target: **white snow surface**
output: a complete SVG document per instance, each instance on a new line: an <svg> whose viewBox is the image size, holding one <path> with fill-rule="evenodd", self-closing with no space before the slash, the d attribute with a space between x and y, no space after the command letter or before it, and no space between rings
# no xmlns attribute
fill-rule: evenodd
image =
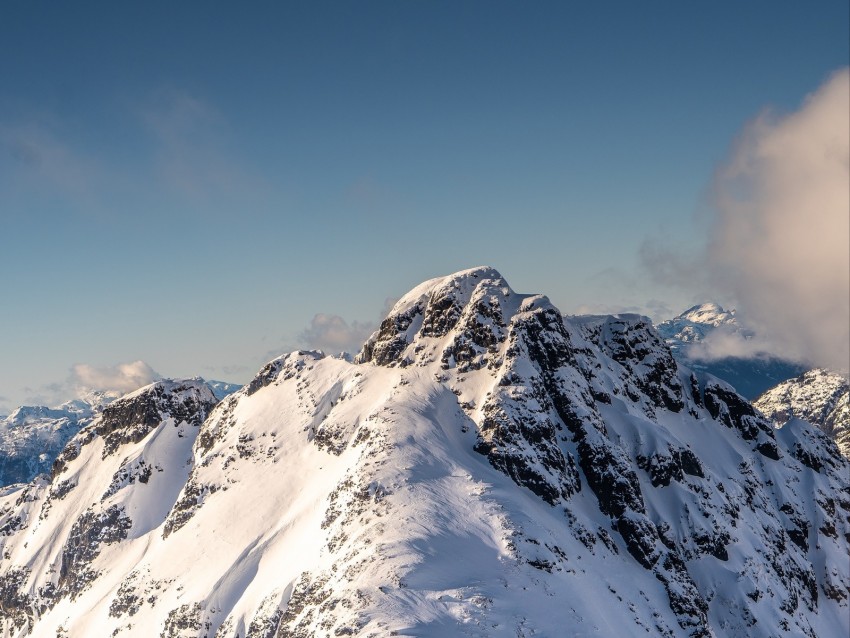
<svg viewBox="0 0 850 638"><path fill-rule="evenodd" d="M494 269L478 268L425 282L403 297L353 362L315 352L294 352L268 363L247 386L219 402L201 380L159 381L113 403L68 444L51 476L0 493L0 630L1 636L266 638L344 636L846 636L850 632L848 543L850 510L848 464L824 435L799 419L776 431L727 385L678 366L647 319L632 315L565 320L544 296L517 295Z"/></svg>

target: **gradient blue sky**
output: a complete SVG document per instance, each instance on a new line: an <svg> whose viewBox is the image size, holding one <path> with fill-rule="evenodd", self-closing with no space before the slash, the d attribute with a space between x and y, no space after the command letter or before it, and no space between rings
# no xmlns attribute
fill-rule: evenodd
<svg viewBox="0 0 850 638"><path fill-rule="evenodd" d="M650 313L678 312L705 292L662 288L641 270L637 253L647 238L696 251L703 240L699 216L715 170L746 123L766 107L791 111L850 57L847 1L771 2L308 2L292 3L154 2L5 2L0 10L0 300L0 412L24 401L52 400L65 391L73 364L104 366L141 359L166 376L195 375L245 382L273 354L316 339L315 314L340 315L354 333L377 321L386 301L425 279L482 263L496 266L519 292L544 292L565 312L634 308Z"/></svg>

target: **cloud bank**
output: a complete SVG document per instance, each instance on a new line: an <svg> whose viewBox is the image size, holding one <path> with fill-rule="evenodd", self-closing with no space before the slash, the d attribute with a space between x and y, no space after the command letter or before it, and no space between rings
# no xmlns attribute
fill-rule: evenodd
<svg viewBox="0 0 850 638"><path fill-rule="evenodd" d="M77 364L72 367L67 378L63 381L44 384L36 388L22 387L23 405L36 405L57 406L71 399L84 398L91 392L104 392L113 396L120 396L163 378L146 363L142 360L110 366L100 367L87 364ZM5 405L0 405L0 411L9 409L8 400ZM0 396L0 404L4 400Z"/></svg>
<svg viewBox="0 0 850 638"><path fill-rule="evenodd" d="M377 321L373 322L367 321L363 322L355 320L349 324L345 319L338 315L321 313L314 315L308 327L298 335L298 341L308 348L321 350L329 354L336 354L342 352L353 354L359 352L362 346L392 309L398 299L389 297L385 300Z"/></svg>
<svg viewBox="0 0 850 638"><path fill-rule="evenodd" d="M841 370L850 368L850 170L850 68L836 71L821 87L808 96L799 110L782 116L768 110L754 119L743 131L725 163L717 170L712 188L708 241L704 255L692 260L647 243L640 252L642 260L659 282L687 287L704 286L720 297L734 299L741 321L758 334L755 345L787 358ZM736 349L733 342L716 345L729 353Z"/></svg>
<svg viewBox="0 0 850 638"><path fill-rule="evenodd" d="M847 369L850 357L850 171L850 69L842 69L808 97L800 110L784 117L762 114L747 128L727 164L718 172L714 188L716 217L707 253L708 268L718 283L734 293L742 313L774 342L786 344L787 355L829 367Z"/></svg>
<svg viewBox="0 0 850 638"><path fill-rule="evenodd" d="M78 392L91 391L98 391L115 392L123 394L132 391L149 384L161 377L146 363L140 360L128 363L121 363L115 366L99 367L83 364L78 364L72 367L70 383Z"/></svg>
<svg viewBox="0 0 850 638"><path fill-rule="evenodd" d="M374 324L355 321L350 324L341 317L337 315L319 313L313 317L308 328L299 335L299 340L310 348L319 349L331 354L342 352L356 353L375 328Z"/></svg>
<svg viewBox="0 0 850 638"><path fill-rule="evenodd" d="M740 332L729 330L725 330L721 327L707 334L702 341L691 343L688 349L688 357L693 360L704 361L714 361L733 357L751 359L763 359L768 358L781 349L777 344L766 340L756 335L748 338Z"/></svg>

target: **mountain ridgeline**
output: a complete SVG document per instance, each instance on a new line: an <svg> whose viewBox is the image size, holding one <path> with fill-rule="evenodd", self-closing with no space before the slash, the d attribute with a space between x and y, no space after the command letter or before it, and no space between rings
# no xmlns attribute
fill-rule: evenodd
<svg viewBox="0 0 850 638"><path fill-rule="evenodd" d="M478 268L422 283L401 299L352 362L314 352L293 352L268 363L246 387L220 401L200 380L160 381L112 403L67 444L48 477L5 489L0 499L0 623L5 636L158 636L162 638L272 638L350 636L841 636L849 633L850 465L830 438L798 419L777 430L729 385L678 364L648 319L635 315L565 318L544 296L515 294L496 270Z"/></svg>
<svg viewBox="0 0 850 638"><path fill-rule="evenodd" d="M71 438L96 418L106 406L123 395L121 391L82 391L82 395L55 408L43 406L22 406L6 417L0 417L0 487L33 481L37 476L50 473L53 463ZM240 389L237 385L219 381L205 381L218 400Z"/></svg>

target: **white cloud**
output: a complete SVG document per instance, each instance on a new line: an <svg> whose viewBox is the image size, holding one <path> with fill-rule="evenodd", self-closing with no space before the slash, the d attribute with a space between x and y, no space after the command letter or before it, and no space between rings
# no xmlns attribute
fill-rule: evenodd
<svg viewBox="0 0 850 638"><path fill-rule="evenodd" d="M363 344L389 313L399 299L386 297L377 322L362 321L354 321L349 324L345 319L338 315L321 313L314 315L308 327L298 335L298 341L303 345L312 349L319 349L329 354L344 352L355 354L360 350Z"/></svg>
<svg viewBox="0 0 850 638"><path fill-rule="evenodd" d="M756 335L747 338L740 332L732 330L726 330L721 327L708 333L702 341L692 343L688 350L688 357L695 360L704 361L711 361L732 357L749 359L754 358L766 358L781 349L777 344L768 341Z"/></svg>
<svg viewBox="0 0 850 638"><path fill-rule="evenodd" d="M712 187L708 240L704 253L692 258L648 242L641 249L641 260L659 282L692 290L703 289L717 299L734 302L741 321L759 336L752 344L719 336L711 347L715 352L765 350L784 357L840 370L850 367L850 164L850 68L835 72L819 89L807 97L800 109L784 116L766 110L745 127L726 162L717 170Z"/></svg>
<svg viewBox="0 0 850 638"><path fill-rule="evenodd" d="M734 293L740 314L765 337L782 346L784 355L835 368L847 369L850 359L850 117L850 69L841 69L805 100L801 109L782 118L765 112L748 126L726 164L717 173L714 190L716 212L706 257L710 274L717 285Z"/></svg>
<svg viewBox="0 0 850 638"><path fill-rule="evenodd" d="M136 361L110 366L95 366L87 364L75 364L64 382L52 382L36 387L25 387L21 389L24 405L38 405L57 406L71 399L83 397L93 391L101 391L116 395L122 395L149 384L162 377L143 361Z"/></svg>
<svg viewBox="0 0 850 638"><path fill-rule="evenodd" d="M70 383L79 392L94 390L127 393L149 384L161 377L148 364L142 361L136 361L128 363L121 363L114 366L98 367L86 364L77 364L72 367Z"/></svg>

